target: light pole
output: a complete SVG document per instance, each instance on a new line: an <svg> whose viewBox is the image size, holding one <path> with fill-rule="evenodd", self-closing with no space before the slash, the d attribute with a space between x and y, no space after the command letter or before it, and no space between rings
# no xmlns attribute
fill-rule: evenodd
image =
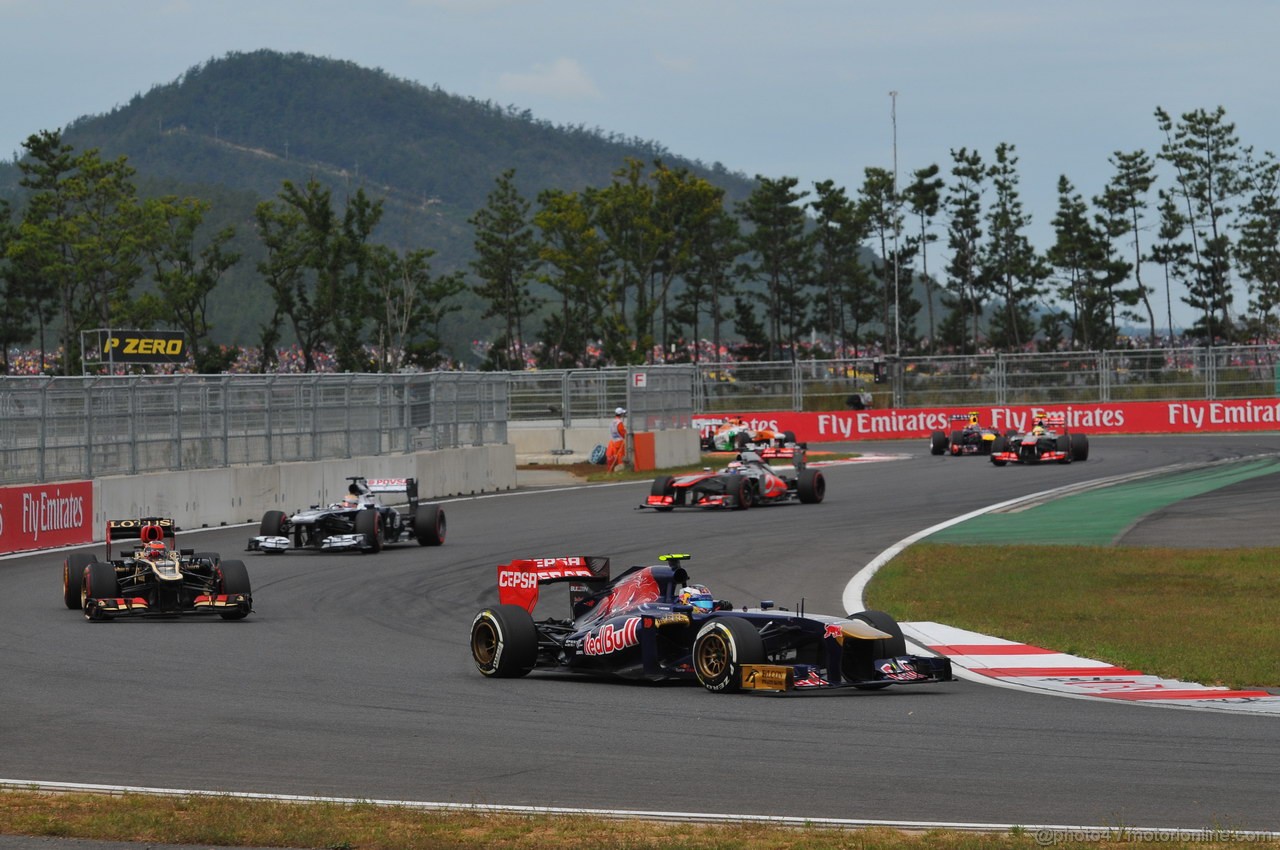
<svg viewBox="0 0 1280 850"><path fill-rule="evenodd" d="M889 91L891 99L893 170L892 201L894 238L893 248L894 252L893 263L894 285L894 327L895 359L900 357L900 305L899 282L899 247L900 225L898 182L896 111L897 90Z"/></svg>

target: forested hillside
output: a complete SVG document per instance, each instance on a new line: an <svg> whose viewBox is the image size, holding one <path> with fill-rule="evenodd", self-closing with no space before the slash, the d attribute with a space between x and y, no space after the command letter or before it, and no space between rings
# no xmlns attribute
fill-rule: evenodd
<svg viewBox="0 0 1280 850"><path fill-rule="evenodd" d="M258 338L263 317L271 313L271 296L257 269L265 251L255 231L254 205L278 195L285 179L300 185L316 178L340 203L359 188L383 205L383 215L372 238L397 250L434 250L431 266L434 272L466 271L473 254L473 231L467 221L483 206L499 175L513 169L516 189L531 200L543 189L570 191L607 184L629 158L686 168L724 190L727 204L747 198L754 181L720 167L682 160L657 143L609 134L599 128L554 126L520 110L461 97L342 61L265 50L211 60L105 114L69 119L61 138L77 151L98 148L104 161L126 155L141 194L191 196L212 202L205 220L210 233L231 224L238 232L231 246L242 258L225 276L210 304L215 339L226 344L253 344ZM492 332L478 299L466 292L462 309L446 318L443 336L455 347L465 348L468 334ZM16 165L0 163L0 195L18 209L21 203Z"/></svg>

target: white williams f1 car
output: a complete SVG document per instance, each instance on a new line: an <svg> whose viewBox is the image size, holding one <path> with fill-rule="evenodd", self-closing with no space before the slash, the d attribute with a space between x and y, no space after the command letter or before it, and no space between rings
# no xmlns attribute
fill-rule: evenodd
<svg viewBox="0 0 1280 850"><path fill-rule="evenodd" d="M437 505L419 503L416 478L366 479L362 477L351 477L347 493L341 501L327 506L315 505L290 515L278 510L268 511L263 516L258 535L248 541L248 550L275 553L301 548L325 551L358 551L364 553L379 553L385 545L413 539L423 546L437 546L445 543L446 521L444 511ZM404 493L409 505L403 514L394 507L382 503L376 495L385 493Z"/></svg>

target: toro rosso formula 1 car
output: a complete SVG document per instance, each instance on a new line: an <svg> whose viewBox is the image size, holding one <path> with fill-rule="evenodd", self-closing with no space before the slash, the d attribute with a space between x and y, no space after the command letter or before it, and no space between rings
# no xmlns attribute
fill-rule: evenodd
<svg viewBox="0 0 1280 850"><path fill-rule="evenodd" d="M979 415L976 411L965 414L954 414L949 417L953 425L949 434L943 431L932 431L930 445L932 455L990 455L995 441L1002 436L996 429L985 427L979 423ZM956 430L955 425L962 422L964 426Z"/></svg>
<svg viewBox="0 0 1280 850"><path fill-rule="evenodd" d="M803 447L784 450L791 453L794 466L773 466L754 451L743 451L724 468L717 472L709 470L654 479L648 499L638 507L666 512L679 508L724 508L743 510L756 505L767 505L798 501L805 504L820 503L825 497L825 479L821 471L806 467Z"/></svg>
<svg viewBox="0 0 1280 850"><path fill-rule="evenodd" d="M262 518L258 535L248 541L248 550L276 554L292 548L379 553L385 545L412 538L425 547L443 545L446 533L445 512L437 505L419 503L416 479L410 478L366 479L362 477L351 477L347 493L342 501L326 506L316 505L289 515L277 510L267 511ZM407 514L401 514L396 508L381 503L376 495L382 493L404 493L408 504Z"/></svg>
<svg viewBox="0 0 1280 850"><path fill-rule="evenodd" d="M1033 428L1025 433L1013 432L994 441L991 453L991 462L998 467L1008 463L1033 464L1053 462L1065 464L1088 459L1089 449L1087 436L1079 433L1068 433L1065 428L1065 417L1045 417L1038 414L1033 420Z"/></svg>
<svg viewBox="0 0 1280 850"><path fill-rule="evenodd" d="M150 517L108 521L106 533L106 562L89 553L71 553L63 564L63 597L68 609L82 609L87 620L103 620L132 616L170 616L201 613L216 614L227 620L241 620L252 611L251 587L245 564L237 560L222 560L218 554L175 548L175 522L170 518ZM112 541L136 541L116 558L112 557Z"/></svg>
<svg viewBox="0 0 1280 850"><path fill-rule="evenodd" d="M792 612L763 601L758 608L736 608L722 600L713 600L704 587L690 584L682 563L689 555L663 555L658 565L631 567L614 580L609 578L609 558L586 556L516 560L498 567L499 605L482 609L473 619L470 642L473 659L481 674L495 678L522 677L536 668L647 681L695 680L711 692L824 690L847 687L874 691L895 684L925 684L952 680L949 659L909 655L897 621L884 612L866 611L838 617ZM540 587L558 582L570 582L568 618L534 620Z"/></svg>

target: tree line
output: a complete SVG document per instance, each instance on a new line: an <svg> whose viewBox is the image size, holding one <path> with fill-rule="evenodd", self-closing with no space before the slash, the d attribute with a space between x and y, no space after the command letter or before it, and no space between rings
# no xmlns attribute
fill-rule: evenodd
<svg viewBox="0 0 1280 850"><path fill-rule="evenodd" d="M398 251L371 241L382 207L361 189L339 202L315 179L301 186L286 181L277 198L258 204L254 225L267 253L257 270L273 294L274 313L260 326L264 369L286 329L314 369L314 353L327 350L343 370L429 368L440 362L440 324L470 288L498 329L484 368L567 367L699 359L698 340L710 340L711 357L732 339L740 358L783 359L802 356L846 356L871 348L902 354L1116 347L1123 328L1135 323L1156 346L1161 322L1171 329L1174 297L1193 310L1192 338L1208 344L1275 340L1280 289L1280 161L1243 145L1221 107L1173 117L1158 107L1153 114L1162 140L1158 151L1117 151L1108 159L1114 173L1102 191L1087 200L1065 175L1059 178L1052 245L1038 252L1026 234L1032 219L1020 199L1017 148L1003 142L988 156L966 148L952 149L946 172L938 163L913 171L903 187L887 169L869 166L853 195L829 179L803 189L796 178L758 176L749 198L727 205L723 190L686 169L628 158L603 187L543 190L530 200L516 190L514 167L504 171L470 221L474 240L469 272L433 273L429 247ZM78 330L92 327L169 325L187 333L200 371L220 371L231 354L214 342L206 307L220 276L240 258L226 249L230 232L199 233L207 204L193 198L138 199L125 158L104 163L93 150L77 155L53 132L30 137L21 166L26 208L0 215L0 339L6 350L60 327L64 351L76 352ZM1236 283L1245 284L1247 305L1235 304ZM1166 315L1157 315L1153 295L1163 292ZM132 294L144 278L153 284L144 295Z"/></svg>

